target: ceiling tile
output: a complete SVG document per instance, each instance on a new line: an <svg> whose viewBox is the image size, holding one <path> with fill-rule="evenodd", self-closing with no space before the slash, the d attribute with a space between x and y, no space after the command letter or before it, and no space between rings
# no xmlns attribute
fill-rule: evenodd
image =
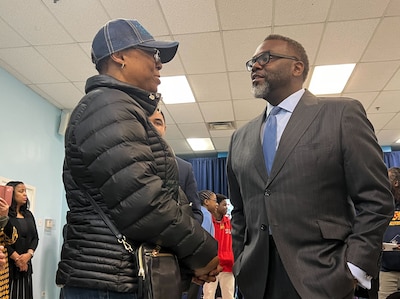
<svg viewBox="0 0 400 299"><path fill-rule="evenodd" d="M248 123L249 121L250 120L241 121L237 120L239 121L236 121L236 128L238 129L242 127Z"/></svg>
<svg viewBox="0 0 400 299"><path fill-rule="evenodd" d="M373 125L375 130L380 130L385 127L388 123L395 115L395 113L374 113L372 114L367 114L368 119L370 120Z"/></svg>
<svg viewBox="0 0 400 299"><path fill-rule="evenodd" d="M383 128L386 130L400 130L400 113L396 113L395 115L392 113L386 113L386 119L387 123L385 127Z"/></svg>
<svg viewBox="0 0 400 299"><path fill-rule="evenodd" d="M173 124L169 125L167 124L166 136L164 137L167 139L183 139L184 137L181 132L177 125Z"/></svg>
<svg viewBox="0 0 400 299"><path fill-rule="evenodd" d="M328 23L324 35L315 64L320 65L355 63L359 61L378 23L379 19L367 19L369 20L364 20L340 22ZM338 55L338 49L342 49L345 44L346 51L341 51L340 55Z"/></svg>
<svg viewBox="0 0 400 299"><path fill-rule="evenodd" d="M367 112L370 107L376 107L372 104L379 93L377 92L366 92L364 93L343 93L342 95L345 97L347 97L355 99L359 101L363 104L364 109L365 109Z"/></svg>
<svg viewBox="0 0 400 299"><path fill-rule="evenodd" d="M181 131L185 138L206 138L210 137L209 131L204 123L187 123L183 124L180 124L179 127L180 131Z"/></svg>
<svg viewBox="0 0 400 299"><path fill-rule="evenodd" d="M368 113L386 113L395 111L400 112L400 90L398 91L385 91L381 92L373 103L372 107L368 110Z"/></svg>
<svg viewBox="0 0 400 299"><path fill-rule="evenodd" d="M169 112L171 116L177 124L184 123L193 123L202 122L204 121L201 113L197 103L188 103L184 104L174 104L166 105Z"/></svg>
<svg viewBox="0 0 400 299"><path fill-rule="evenodd" d="M400 65L400 61L394 62L389 61L385 62L363 63L357 64L345 88L344 92L355 92L376 91L382 89L385 85L388 79L391 78L399 66Z"/></svg>
<svg viewBox="0 0 400 299"><path fill-rule="evenodd" d="M232 72L228 73L230 84L231 89L232 97L234 100L239 99L250 99L254 97L251 91L251 76L250 72L245 71L243 72Z"/></svg>
<svg viewBox="0 0 400 299"><path fill-rule="evenodd" d="M400 14L400 1L398 0L391 0L387 7L385 14L385 16L399 16Z"/></svg>
<svg viewBox="0 0 400 299"><path fill-rule="evenodd" d="M54 83L52 84L37 84L37 87L44 91L46 93L53 98L56 102L61 104L61 106L67 109L73 109L79 101L80 101L84 94L76 88L76 86L71 83Z"/></svg>
<svg viewBox="0 0 400 299"><path fill-rule="evenodd" d="M242 29L258 27L264 27L271 26L272 21L273 1L257 0L248 1L232 0L218 0L216 3L219 14L220 23L223 30Z"/></svg>
<svg viewBox="0 0 400 299"><path fill-rule="evenodd" d="M39 46L35 47L39 53L49 61L56 69L62 73L71 81L85 81L87 78L97 74L97 72L93 64L87 56L85 52L76 44L68 44L66 45L53 45ZM73 57L73 59L69 58Z"/></svg>
<svg viewBox="0 0 400 299"><path fill-rule="evenodd" d="M301 43L306 51L309 60L310 66L314 63L318 49L319 45L320 45L325 25L322 23L317 23L315 24L309 24L290 26L276 26L273 31L274 34L278 34L289 37L296 40Z"/></svg>
<svg viewBox="0 0 400 299"><path fill-rule="evenodd" d="M4 60L0 59L0 67L7 71L10 74L22 83L25 84L31 84L32 82L23 75L17 71L17 70L7 63ZM1 53L0 56L1 58Z"/></svg>
<svg viewBox="0 0 400 299"><path fill-rule="evenodd" d="M51 12L64 26L65 31L66 31L74 37L74 41L79 42L91 42L97 32L109 19L109 17L103 6L99 0L87 0L83 1L79 0L58 1L54 4L54 0L46 0L46 6ZM119 4L114 6L119 7Z"/></svg>
<svg viewBox="0 0 400 299"><path fill-rule="evenodd" d="M226 73L215 73L211 74L188 75L188 80L193 92L197 102L206 101L223 100L231 98L230 93L228 78Z"/></svg>
<svg viewBox="0 0 400 299"><path fill-rule="evenodd" d="M389 17L382 20L377 29L363 57L362 56L362 61L380 61L387 60L400 59L400 38L394 38L395 36L399 36L400 22L400 16L398 17Z"/></svg>
<svg viewBox="0 0 400 299"><path fill-rule="evenodd" d="M253 98L255 99L245 100L235 100L233 101L233 105L235 117L236 120L250 120L256 117L265 111L265 110L267 103L264 99L259 99Z"/></svg>
<svg viewBox="0 0 400 299"><path fill-rule="evenodd" d="M224 55L222 48L222 43L220 34L216 32L212 32L208 33L175 36L180 43L179 54L182 59L185 71L189 74L196 74L207 73L224 72L226 71Z"/></svg>
<svg viewBox="0 0 400 299"><path fill-rule="evenodd" d="M166 139L171 147L175 152L175 153L186 154L192 154L193 152L189 145L185 139L168 139L168 138Z"/></svg>
<svg viewBox="0 0 400 299"><path fill-rule="evenodd" d="M398 130L380 130L377 134L378 142L383 145L390 145L394 143L399 139L400 139L400 131Z"/></svg>
<svg viewBox="0 0 400 299"><path fill-rule="evenodd" d="M211 130L209 131L212 138L215 139L215 138L228 137L230 138L233 133L234 133L235 129L230 129L228 130Z"/></svg>
<svg viewBox="0 0 400 299"><path fill-rule="evenodd" d="M400 66L399 68L394 76L393 76L385 87L385 90L399 90L400 88Z"/></svg>
<svg viewBox="0 0 400 299"><path fill-rule="evenodd" d="M213 102L203 102L199 103L200 109L203 115L206 122L214 122L233 121L234 119L232 103L231 101L215 101Z"/></svg>
<svg viewBox="0 0 400 299"><path fill-rule="evenodd" d="M164 14L170 29L173 34L181 34L203 32L214 31L218 31L219 27L217 13L215 9L215 1L213 0L192 1L170 0L159 0Z"/></svg>
<svg viewBox="0 0 400 299"><path fill-rule="evenodd" d="M171 33L167 23L166 22L164 17L163 12L157 0L118 0L118 6L115 0L100 0L102 4L105 8L107 12L111 19L118 18L137 19L154 37L162 35L170 35Z"/></svg>
<svg viewBox="0 0 400 299"><path fill-rule="evenodd" d="M83 81L79 82L73 82L74 86L81 92L84 94L85 93L85 89L86 81Z"/></svg>
<svg viewBox="0 0 400 299"><path fill-rule="evenodd" d="M0 49L0 57L7 60L10 66L22 74L30 81L34 83L66 82L68 80L59 72L42 56L37 52L37 50L31 47L25 47L23 48L18 48Z"/></svg>
<svg viewBox="0 0 400 299"><path fill-rule="evenodd" d="M230 142L231 138L229 137L223 137L221 138L214 138L212 139L215 149L220 152L227 152L227 150L229 147Z"/></svg>
<svg viewBox="0 0 400 299"><path fill-rule="evenodd" d="M7 48L16 47L27 46L30 44L16 32L15 32L13 28L11 27L1 19L0 20L0 40L2 41L6 41L8 42L3 42L0 44L0 48Z"/></svg>
<svg viewBox="0 0 400 299"><path fill-rule="evenodd" d="M294 1L292 0L280 0L275 2L275 13L274 17L275 25L303 24L308 23L313 23L324 22L327 18L328 13L331 2L330 0L317 0L319 1L311 0Z"/></svg>
<svg viewBox="0 0 400 299"><path fill-rule="evenodd" d="M50 12L43 2L39 0L31 0L27 1L0 1L0 17L16 30L15 31L32 45L69 43L74 42L72 38L64 29L57 20Z"/></svg>
<svg viewBox="0 0 400 299"><path fill-rule="evenodd" d="M336 0L332 1L332 5L331 10L329 16L329 21L347 20L354 19L377 18L382 16L390 0L378 0L380 1L372 0L350 0L352 1L344 0Z"/></svg>

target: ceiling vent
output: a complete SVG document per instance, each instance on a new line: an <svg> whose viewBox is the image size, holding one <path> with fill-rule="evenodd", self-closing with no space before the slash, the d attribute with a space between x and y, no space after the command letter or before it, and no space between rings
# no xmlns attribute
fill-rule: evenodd
<svg viewBox="0 0 400 299"><path fill-rule="evenodd" d="M229 121L225 122L212 122L208 123L208 126L209 130L232 130L236 129L233 121Z"/></svg>

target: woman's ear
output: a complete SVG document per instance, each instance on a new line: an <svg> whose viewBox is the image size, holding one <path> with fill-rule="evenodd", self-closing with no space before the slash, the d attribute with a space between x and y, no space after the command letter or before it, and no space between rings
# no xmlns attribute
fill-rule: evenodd
<svg viewBox="0 0 400 299"><path fill-rule="evenodd" d="M124 65L125 64L123 52L121 51L119 51L114 53L110 56L113 61L120 65Z"/></svg>

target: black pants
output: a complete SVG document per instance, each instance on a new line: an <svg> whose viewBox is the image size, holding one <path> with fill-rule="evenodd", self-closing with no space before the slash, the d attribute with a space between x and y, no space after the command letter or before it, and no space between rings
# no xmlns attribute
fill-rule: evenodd
<svg viewBox="0 0 400 299"><path fill-rule="evenodd" d="M269 256L269 263L267 284L264 296L264 299L301 299L291 282L279 256L275 243L271 235L270 237Z"/></svg>

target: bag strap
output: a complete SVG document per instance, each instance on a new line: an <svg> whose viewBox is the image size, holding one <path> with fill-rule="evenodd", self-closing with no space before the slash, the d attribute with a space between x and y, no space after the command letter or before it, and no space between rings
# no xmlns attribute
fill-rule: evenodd
<svg viewBox="0 0 400 299"><path fill-rule="evenodd" d="M121 233L119 231L115 225L113 224L109 218L104 212L93 198L87 191L82 188L80 188L85 194L93 206L94 208L103 220L117 239L119 243L123 244L124 248L130 253L134 253L134 250L130 243L127 241L125 236Z"/></svg>

